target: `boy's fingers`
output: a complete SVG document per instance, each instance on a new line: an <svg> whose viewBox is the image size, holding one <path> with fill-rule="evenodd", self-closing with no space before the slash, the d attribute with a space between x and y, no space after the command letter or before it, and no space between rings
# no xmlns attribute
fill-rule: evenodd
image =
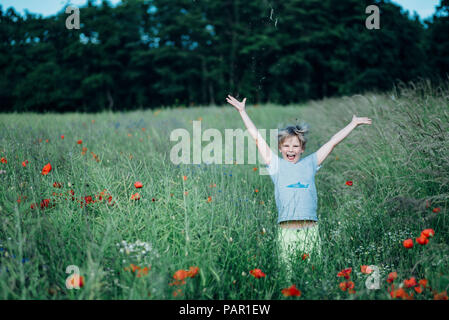
<svg viewBox="0 0 449 320"><path fill-rule="evenodd" d="M228 98L232 101L239 102L237 99L232 96L228 94ZM245 102L246 100L246 98L244 98L242 102Z"/></svg>
<svg viewBox="0 0 449 320"><path fill-rule="evenodd" d="M233 101L237 100L233 97L229 95L228 94L228 99L232 101Z"/></svg>

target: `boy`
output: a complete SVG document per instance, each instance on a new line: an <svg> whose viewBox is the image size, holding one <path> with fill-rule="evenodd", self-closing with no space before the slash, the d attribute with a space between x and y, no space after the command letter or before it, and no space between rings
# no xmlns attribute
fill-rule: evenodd
<svg viewBox="0 0 449 320"><path fill-rule="evenodd" d="M357 117L353 115L352 121L344 128L337 133L325 144L314 153L302 159L301 155L305 150L307 140L305 135L308 131L307 127L291 126L280 131L278 135L278 148L282 155L281 159L270 149L247 114L245 108L246 97L241 103L229 94L226 100L238 110L249 133L254 140L264 161L267 165L268 171L275 187L275 196L278 213L279 236L278 240L281 260L286 266L288 271L287 276L291 279L291 267L290 260L296 250L300 250L303 259L311 258L315 259L320 255L321 247L316 214L317 206L317 194L314 180L316 171L320 169L321 164L331 152L335 146L339 143L354 129L361 124L371 124L371 119L364 117Z"/></svg>

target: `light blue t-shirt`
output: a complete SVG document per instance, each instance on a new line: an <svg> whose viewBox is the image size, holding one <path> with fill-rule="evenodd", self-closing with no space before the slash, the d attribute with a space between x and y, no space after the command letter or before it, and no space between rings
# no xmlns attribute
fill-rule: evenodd
<svg viewBox="0 0 449 320"><path fill-rule="evenodd" d="M317 193L315 185L315 173L322 167L317 165L318 162L316 152L304 158L302 158L296 163L289 162L281 158L271 150L271 161L267 168L271 178L274 184L276 205L278 209L278 218L277 223L290 220L309 220L318 221L317 214Z"/></svg>

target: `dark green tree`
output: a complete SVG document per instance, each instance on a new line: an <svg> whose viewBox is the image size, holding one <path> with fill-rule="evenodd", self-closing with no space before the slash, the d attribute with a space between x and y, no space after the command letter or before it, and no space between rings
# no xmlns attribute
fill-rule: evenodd
<svg viewBox="0 0 449 320"><path fill-rule="evenodd" d="M442 0L431 20L428 24L429 27L427 40L427 54L429 61L430 68L440 76L447 79L449 75L449 0Z"/></svg>

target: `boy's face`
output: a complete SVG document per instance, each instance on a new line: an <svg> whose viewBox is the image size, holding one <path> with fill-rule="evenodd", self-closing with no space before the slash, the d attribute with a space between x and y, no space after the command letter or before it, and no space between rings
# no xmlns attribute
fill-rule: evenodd
<svg viewBox="0 0 449 320"><path fill-rule="evenodd" d="M290 162L295 163L299 160L302 152L304 152L304 151L301 147L300 141L299 140L297 136L288 136L283 142L280 146L280 152L282 153L283 159Z"/></svg>

